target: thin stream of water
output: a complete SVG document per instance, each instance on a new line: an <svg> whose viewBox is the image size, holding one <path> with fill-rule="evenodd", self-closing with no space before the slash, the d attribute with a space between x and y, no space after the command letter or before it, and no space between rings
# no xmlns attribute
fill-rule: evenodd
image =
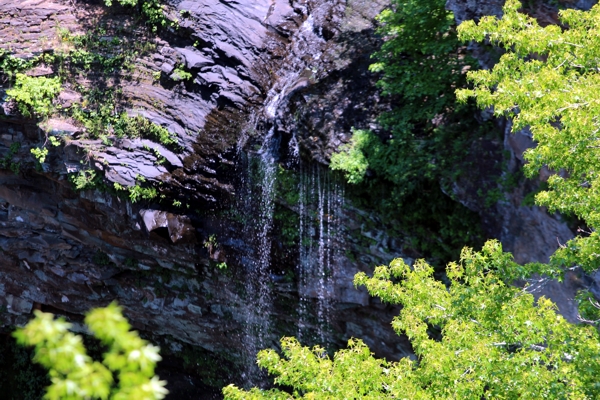
<svg viewBox="0 0 600 400"><path fill-rule="evenodd" d="M343 197L342 186L333 180L328 172L316 165L312 165L307 168L300 167L298 211L300 215L299 238L299 260L297 265L299 302L298 309L298 336L301 341L306 344L318 343L326 347L332 342L329 326L331 322L333 289L333 277L335 262L338 255L336 251L336 235L339 230L341 208L343 204Z"/></svg>
<svg viewBox="0 0 600 400"><path fill-rule="evenodd" d="M265 135L260 150L249 157L249 187L244 195L249 195L252 199L242 199L242 203L251 208L243 208L253 216L252 227L247 230L253 235L256 246L253 253L246 257L247 278L245 283L246 299L246 321L243 336L247 359L245 375L248 386L258 386L262 380L261 374L256 366L255 358L258 351L272 346L270 334L271 315L273 310L270 275L272 242L271 235L275 205L275 190L280 146L277 128L278 115L286 110L286 106L290 96L298 85L300 77L308 67L304 61L293 63L283 63L281 69L274 74L279 77L268 93L263 109L252 122L250 128L260 132L260 126L271 126ZM305 287L314 286L313 281L316 276L318 283L316 293L301 294L299 309L300 319L299 336L305 332L303 326L310 325L304 316L308 315L310 299L327 297L327 287L325 271L330 261L330 244L325 237L330 231L329 223L325 219L326 204L331 200L326 200L327 183L323 183L317 168L316 177L314 173L302 175L300 187L300 222L298 227L301 239L300 252L300 285ZM314 45L324 43L324 39L315 32L313 15L309 15L293 38L296 54L311 54L314 59L319 59L321 55L320 47ZM289 150L292 158L299 158L299 148L295 133L290 141ZM318 299L317 313L319 319L327 317L327 305ZM319 212L318 242L313 242L313 236L317 235L314 219L309 213ZM318 210L312 210L314 195L319 195L320 201ZM241 145L248 139L248 135L242 135ZM325 334L319 332L319 339L325 340ZM304 239L308 239L308 246L304 246ZM313 269L318 266L318 273ZM251 169L257 167L257 172Z"/></svg>

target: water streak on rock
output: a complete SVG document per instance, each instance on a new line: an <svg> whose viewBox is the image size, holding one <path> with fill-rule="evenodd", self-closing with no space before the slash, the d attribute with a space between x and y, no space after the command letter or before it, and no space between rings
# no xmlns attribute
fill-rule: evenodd
<svg viewBox="0 0 600 400"><path fill-rule="evenodd" d="M341 208L344 203L342 185L334 181L329 173L314 165L302 168L299 189L300 196L298 206L300 217L299 236L299 256L298 267L299 285L298 290L300 298L298 309L299 320L298 327L298 335L302 341L309 343L318 343L326 347L332 342L330 325L333 308L334 286L333 277L339 250L335 244L335 236L339 229ZM316 315L316 320L311 320L311 315Z"/></svg>

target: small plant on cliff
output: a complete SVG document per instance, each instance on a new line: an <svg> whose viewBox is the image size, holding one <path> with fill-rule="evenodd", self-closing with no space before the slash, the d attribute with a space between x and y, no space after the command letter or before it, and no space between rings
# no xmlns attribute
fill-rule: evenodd
<svg viewBox="0 0 600 400"><path fill-rule="evenodd" d="M366 287L369 293L388 303L403 305L402 311L391 323L397 333L408 336L418 360L406 357L397 362L376 359L362 341L350 339L348 349L338 351L331 360L324 349L302 347L296 339L287 338L282 340L283 359L273 350L259 352L258 364L276 376L275 383L290 389L252 390L248 393L230 385L224 389L225 399L393 399L482 399L515 398L587 399L598 398L600 391L597 376L600 371L600 337L595 327L570 324L558 314L554 303L542 297L536 302L532 294L506 283L523 276L527 269L514 263L509 253L503 253L499 242L489 241L479 253L465 247L459 263L450 263L448 267L449 287L435 279L433 268L420 259L411 267L398 258L389 265L376 268L372 278L361 272L355 276L355 285Z"/></svg>
<svg viewBox="0 0 600 400"><path fill-rule="evenodd" d="M208 251L210 255L212 255L214 251L218 250L219 245L217 241L216 235L212 234L208 236L208 238L204 241L203 245Z"/></svg>
<svg viewBox="0 0 600 400"><path fill-rule="evenodd" d="M153 200L158 196L158 192L156 188L152 187L142 187L139 182L132 186L124 186L116 182L112 185L117 192L118 193L126 193L133 204L142 199L147 200ZM145 181L143 179L139 181L142 183Z"/></svg>
<svg viewBox="0 0 600 400"><path fill-rule="evenodd" d="M88 356L81 337L68 331L71 325L62 319L54 319L52 314L35 311L35 318L24 327L17 330L14 334L20 344L35 347L34 361L49 369L51 383L44 398L49 400L82 399L112 399L116 400L137 399L163 399L168 392L164 387L166 382L160 380L154 374L155 363L161 359L158 353L159 349L141 339L135 331L130 331L130 325L122 315L120 307L113 303L105 308L100 308L90 311L84 320L90 330L108 349L101 363Z"/></svg>
<svg viewBox="0 0 600 400"><path fill-rule="evenodd" d="M49 152L48 148L44 147L40 147L42 148L32 148L30 151L37 161L40 164L44 163L47 156Z"/></svg>
<svg viewBox="0 0 600 400"><path fill-rule="evenodd" d="M68 179L73 185L75 190L103 189L107 188L103 181L103 176L96 171L91 169L80 169L77 173L73 173L69 174Z"/></svg>
<svg viewBox="0 0 600 400"><path fill-rule="evenodd" d="M121 6L139 7L142 13L153 31L156 32L159 27L165 27L168 21L166 17L162 6L159 0L116 0ZM111 7L114 1L111 0L105 0L105 5Z"/></svg>
<svg viewBox="0 0 600 400"><path fill-rule="evenodd" d="M332 154L330 168L333 170L343 171L347 182L353 184L358 184L362 182L369 166L368 161L363 152L362 149L370 138L369 133L363 130L353 130L352 137L350 143L341 146L336 153Z"/></svg>
<svg viewBox="0 0 600 400"><path fill-rule="evenodd" d="M32 77L19 73L16 76L14 87L6 91L8 98L15 101L21 114L27 117L43 118L49 115L53 109L52 104L53 99L58 95L61 89L61 85L60 78Z"/></svg>
<svg viewBox="0 0 600 400"><path fill-rule="evenodd" d="M4 157L0 158L0 168L8 168L16 174L18 174L20 170L20 163L14 162L13 158L19 151L21 147L21 142L14 142L10 145L8 153Z"/></svg>
<svg viewBox="0 0 600 400"><path fill-rule="evenodd" d="M170 78L176 82L183 81L187 81L191 79L192 78L192 74L184 69L182 66L178 66L178 67L174 69L173 73L171 74Z"/></svg>
<svg viewBox="0 0 600 400"><path fill-rule="evenodd" d="M10 55L9 52L3 49L0 49L0 72L6 75L12 79L15 74L23 72L34 66L39 59L35 57L31 59L26 59Z"/></svg>
<svg viewBox="0 0 600 400"><path fill-rule="evenodd" d="M126 113L122 113L116 121L114 121L114 132L119 137L140 137L153 139L167 146L178 146L178 138L167 129L157 124L153 123L146 118L140 115L129 117Z"/></svg>

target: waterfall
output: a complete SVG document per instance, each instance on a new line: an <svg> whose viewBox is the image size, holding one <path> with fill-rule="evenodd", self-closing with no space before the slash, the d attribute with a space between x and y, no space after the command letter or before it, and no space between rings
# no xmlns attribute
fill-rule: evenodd
<svg viewBox="0 0 600 400"><path fill-rule="evenodd" d="M249 385L255 386L259 384L261 379L261 374L255 363L255 358L258 351L272 346L269 340L270 319L272 304L272 298L270 286L271 246L271 229L273 224L275 185L277 166L277 151L279 144L275 134L275 128L271 127L264 139L260 150L250 158L250 176L248 182L250 186L244 194L251 200L245 199L246 203L250 200L250 208L245 208L246 212L250 212L254 216L249 233L253 235L255 239L256 250L252 256L247 258L246 265L247 275L244 286L246 294L245 314L246 320L243 339L246 352L246 379Z"/></svg>
<svg viewBox="0 0 600 400"><path fill-rule="evenodd" d="M343 204L343 186L332 179L331 175L320 166L313 164L304 170L301 166L300 174L298 211L300 215L299 232L298 290L300 298L298 308L299 321L298 336L301 341L308 343L318 343L326 347L331 343L331 334L330 329L332 306L331 301L334 295L333 275L336 262L339 237L335 234L339 232L340 216ZM311 314L317 317L317 321L311 321Z"/></svg>
<svg viewBox="0 0 600 400"><path fill-rule="evenodd" d="M245 378L247 386L256 386L262 384L262 376L255 364L257 351L274 346L270 332L271 315L273 311L271 286L272 248L271 235L275 205L275 188L279 158L280 136L278 129L278 118L286 109L289 98L294 92L307 84L305 72L314 68L311 61L301 55L310 54L313 60L320 60L325 42L321 34L315 33L313 16L308 14L306 19L293 37L288 59L281 63L281 67L274 74L277 78L268 92L261 112L256 114L248 126L248 131L263 132L264 136L259 150L248 154L248 178L239 203L252 220L244 232L252 238L255 245L242 260L246 270L245 293L245 321L242 338L246 352L246 363ZM299 308L308 307L309 299L317 299L315 313L328 325L331 284L328 274L331 269L332 245L329 238L332 226L328 219L332 208L328 175L315 166L312 175L301 176L312 181L312 185L307 182L300 185L300 254L300 279L306 283L299 286L315 286L315 291L302 295ZM299 159L298 143L295 133L290 140L290 153L292 158ZM317 328L318 332L314 341L325 343L327 339L326 329ZM240 149L244 146L250 135L242 133L239 142ZM306 308L299 312L304 316L311 312ZM320 326L320 322L311 321L311 327ZM308 246L303 246L303 240L308 240Z"/></svg>

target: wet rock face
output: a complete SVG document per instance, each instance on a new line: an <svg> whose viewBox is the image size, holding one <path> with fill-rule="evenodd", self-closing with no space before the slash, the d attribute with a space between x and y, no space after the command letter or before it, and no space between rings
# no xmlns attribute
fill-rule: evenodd
<svg viewBox="0 0 600 400"><path fill-rule="evenodd" d="M372 21L383 9L387 5L387 1L373 1L351 0L347 4L342 22L337 28L337 35L323 44L322 54L307 67L307 83L290 97L289 101L282 110L279 128L296 141L297 147L306 159L312 159L327 165L331 154L337 150L341 144L346 143L350 140L352 128L378 130L377 118L381 113L390 109L390 98L381 98L380 92L375 85L378 77L367 70L372 61L371 54L378 49L381 39L375 35L375 26L365 21Z"/></svg>

